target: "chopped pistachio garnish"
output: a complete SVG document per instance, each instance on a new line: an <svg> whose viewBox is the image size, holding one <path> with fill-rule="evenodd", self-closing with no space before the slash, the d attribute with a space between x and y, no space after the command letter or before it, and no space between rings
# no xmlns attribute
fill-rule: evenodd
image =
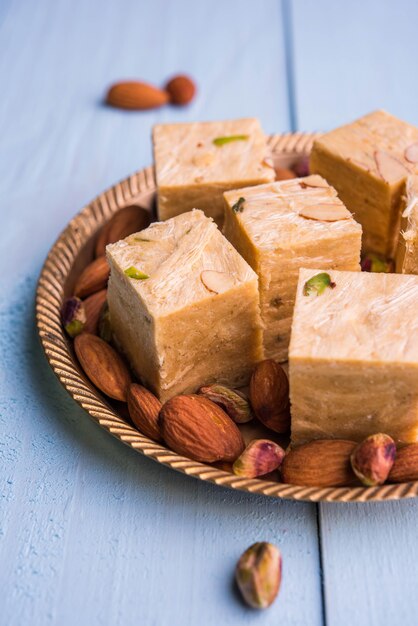
<svg viewBox="0 0 418 626"><path fill-rule="evenodd" d="M148 279L149 277L148 275L134 267L135 266L131 266L124 271L124 274L130 278L138 280Z"/></svg>
<svg viewBox="0 0 418 626"><path fill-rule="evenodd" d="M229 136L219 137L213 139L213 144L217 146L222 146L228 143L230 143L236 141L244 141L248 140L249 136L250 135L233 135Z"/></svg>
<svg viewBox="0 0 418 626"><path fill-rule="evenodd" d="M315 275L305 282L303 289L303 295L308 296L313 294L318 295L322 294L327 287L333 288L337 285L331 281L331 276L327 273L323 272Z"/></svg>
<svg viewBox="0 0 418 626"><path fill-rule="evenodd" d="M362 258L361 267L362 271L377 273L389 273L394 271L394 265L393 261L389 259L385 259L375 254L369 254Z"/></svg>
<svg viewBox="0 0 418 626"><path fill-rule="evenodd" d="M236 203L232 206L232 211L236 213L241 212L244 210L243 203L244 205L245 199L244 197L240 197Z"/></svg>
<svg viewBox="0 0 418 626"><path fill-rule="evenodd" d="M133 239L135 240L133 241L144 242L151 242L152 240L147 239L135 236Z"/></svg>

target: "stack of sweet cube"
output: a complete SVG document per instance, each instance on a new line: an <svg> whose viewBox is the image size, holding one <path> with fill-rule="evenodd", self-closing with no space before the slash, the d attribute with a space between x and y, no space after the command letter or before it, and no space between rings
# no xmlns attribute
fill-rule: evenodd
<svg viewBox="0 0 418 626"><path fill-rule="evenodd" d="M383 111L377 111L318 138L312 147L309 176L277 181L266 138L257 119L157 125L153 134L159 222L106 248L111 269L108 298L113 331L141 380L163 401L181 392L192 393L202 386L216 382L235 387L246 386L255 364L266 357L289 363L293 444L317 438L343 438L357 440L376 432L387 432L398 442L418 442L418 130ZM361 254L368 259L391 260L390 272L361 272Z"/></svg>

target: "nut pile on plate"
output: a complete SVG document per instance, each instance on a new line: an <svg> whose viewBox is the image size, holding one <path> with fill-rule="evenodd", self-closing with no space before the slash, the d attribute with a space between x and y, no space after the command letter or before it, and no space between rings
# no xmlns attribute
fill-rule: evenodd
<svg viewBox="0 0 418 626"><path fill-rule="evenodd" d="M134 380L131 372L124 358L118 351L109 323L106 301L106 291L109 269L104 253L106 245L147 227L149 220L148 212L136 206L129 206L119 211L99 233L95 248L96 258L82 271L75 284L72 297L65 301L62 310L62 321L67 334L74 339L74 349L80 364L89 380L108 397L127 404L131 421L140 432L156 442L164 442L173 451L197 461L216 464L221 468L245 479L264 477L290 484L315 487L348 486L362 484L368 486L380 485L387 481L398 482L418 480L418 444L411 444L396 450L395 442L387 435L378 433L367 438L361 443L343 440L316 440L285 451L285 437L290 427L289 385L286 373L281 365L270 358L258 363L253 372L248 393L219 384L214 384L202 387L194 394L174 396L163 405L153 393ZM252 420L259 421L272 436L253 439L246 446L240 428Z"/></svg>

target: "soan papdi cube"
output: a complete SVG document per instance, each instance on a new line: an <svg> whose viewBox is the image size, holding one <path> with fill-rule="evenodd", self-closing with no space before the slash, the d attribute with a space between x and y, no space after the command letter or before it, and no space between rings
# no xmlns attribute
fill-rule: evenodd
<svg viewBox="0 0 418 626"><path fill-rule="evenodd" d="M408 177L404 208L402 216L400 233L397 250L396 259L396 271L406 274L418 274L418 176Z"/></svg>
<svg viewBox="0 0 418 626"><path fill-rule="evenodd" d="M162 401L182 392L195 392L200 386L217 382L236 388L247 383L254 364L263 358L257 276L220 232L213 221L196 210L160 223L155 223L142 231L107 247L107 255L111 270L108 291L108 296L111 324L117 340L141 380L155 392Z"/></svg>
<svg viewBox="0 0 418 626"><path fill-rule="evenodd" d="M289 371L291 406L291 429L292 443L297 444L320 438L339 438L359 441L373 433L386 433L397 441L406 443L418 441L418 276L394 274L301 269L296 300L289 353Z"/></svg>
<svg viewBox="0 0 418 626"><path fill-rule="evenodd" d="M158 213L161 220L189 211L194 208L200 209L220 223L223 217L223 192L230 189L273 181L275 177L274 169L268 158L269 152L265 136L257 119L250 118L225 121L167 124L156 125L153 130L154 155L158 197Z"/></svg>
<svg viewBox="0 0 418 626"><path fill-rule="evenodd" d="M337 196L336 191L320 176L310 176L305 178L289 180L225 193L226 204L224 234L258 274L259 280L261 312L264 325L264 347L266 357L286 361L299 270L301 266L360 270L361 226L356 222Z"/></svg>
<svg viewBox="0 0 418 626"><path fill-rule="evenodd" d="M418 128L406 123L383 111L379 110L330 132L315 140L310 160L310 171L321 175L335 188L344 203L363 227L363 247L368 252L374 252L393 258L399 236L402 201L407 175L418 172Z"/></svg>

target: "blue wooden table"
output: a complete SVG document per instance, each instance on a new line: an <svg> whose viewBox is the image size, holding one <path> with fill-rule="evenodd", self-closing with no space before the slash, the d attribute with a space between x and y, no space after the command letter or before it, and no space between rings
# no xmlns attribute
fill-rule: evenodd
<svg viewBox="0 0 418 626"><path fill-rule="evenodd" d="M116 626L200 626L249 624L353 626L418 623L418 501L370 505L317 505L265 499L209 486L160 466L109 437L70 399L52 374L42 353L34 328L34 289L46 252L69 219L100 191L151 161L150 130L155 122L258 116L267 132L327 129L380 106L418 125L417 37L418 5L414 0L352 0L344 3L333 0L149 0L0 0L0 208L1 212L0 349L0 626ZM104 89L112 81L135 76L158 84L177 71L190 73L199 83L199 96L189 108L129 114L102 106ZM250 543L266 539L279 545L284 557L284 578L279 599L271 609L261 613L248 610L240 602L230 582L237 557Z"/></svg>

